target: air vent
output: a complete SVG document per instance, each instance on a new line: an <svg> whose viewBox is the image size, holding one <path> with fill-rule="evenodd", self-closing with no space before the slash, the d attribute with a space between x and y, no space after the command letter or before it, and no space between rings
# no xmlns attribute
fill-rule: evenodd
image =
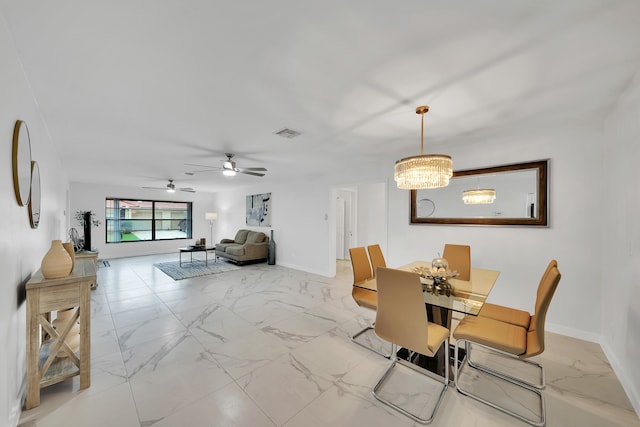
<svg viewBox="0 0 640 427"><path fill-rule="evenodd" d="M281 129L281 130L274 132L275 134L289 139L294 138L302 134L301 133L292 129L286 128Z"/></svg>

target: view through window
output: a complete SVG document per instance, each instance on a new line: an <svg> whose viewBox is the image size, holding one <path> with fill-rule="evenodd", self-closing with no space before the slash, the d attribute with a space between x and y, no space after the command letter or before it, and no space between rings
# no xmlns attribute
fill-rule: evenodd
<svg viewBox="0 0 640 427"><path fill-rule="evenodd" d="M189 239L192 235L192 202L179 202L144 200L133 200L113 198L107 198L105 205L106 231L106 243L112 243L180 239Z"/></svg>

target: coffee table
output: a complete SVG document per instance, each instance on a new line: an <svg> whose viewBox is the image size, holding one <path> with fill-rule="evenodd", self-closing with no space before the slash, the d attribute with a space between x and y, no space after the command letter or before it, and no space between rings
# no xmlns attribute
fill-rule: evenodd
<svg viewBox="0 0 640 427"><path fill-rule="evenodd" d="M179 264L182 268L182 253L190 253L190 263L193 263L193 252L205 252L205 266L208 266L208 252L216 249L214 247L198 246L188 246L179 248L179 257L180 261ZM215 257L214 260L215 262Z"/></svg>

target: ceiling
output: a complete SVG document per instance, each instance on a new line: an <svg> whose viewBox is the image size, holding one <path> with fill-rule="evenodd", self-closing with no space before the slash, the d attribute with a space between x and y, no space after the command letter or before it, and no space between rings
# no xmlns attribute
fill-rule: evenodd
<svg viewBox="0 0 640 427"><path fill-rule="evenodd" d="M589 0L537 1L510 0L416 1L302 1L287 0L228 2L205 0L184 2L161 0L88 2L83 0L21 1L0 0L0 8L43 118L72 181L142 186L164 185L170 177L180 186L208 192L264 181L321 176L333 170L360 165L392 164L398 158L419 153L420 120L414 109L421 104L432 107L426 118L426 150L446 152L447 144L471 144L481 136L518 124L549 126L573 120L602 120L640 66L640 1ZM265 166L269 171L265 178L249 176L224 177L218 171L187 176L187 162L221 167L225 152L235 153L238 167ZM291 140L273 133L286 127L303 133Z"/></svg>

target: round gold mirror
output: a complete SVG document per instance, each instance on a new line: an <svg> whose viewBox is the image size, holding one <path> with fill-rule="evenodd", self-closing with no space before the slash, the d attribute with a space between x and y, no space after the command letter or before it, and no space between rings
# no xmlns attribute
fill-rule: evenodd
<svg viewBox="0 0 640 427"><path fill-rule="evenodd" d="M28 205L29 217L31 228L36 229L38 226L40 220L41 200L40 173L38 163L35 161L31 161L31 187L29 201Z"/></svg>
<svg viewBox="0 0 640 427"><path fill-rule="evenodd" d="M26 206L29 201L29 196L31 188L31 177L32 173L31 164L31 150L29 134L25 121L17 120L14 127L13 144L12 157L13 171L14 189L17 201L20 206Z"/></svg>

